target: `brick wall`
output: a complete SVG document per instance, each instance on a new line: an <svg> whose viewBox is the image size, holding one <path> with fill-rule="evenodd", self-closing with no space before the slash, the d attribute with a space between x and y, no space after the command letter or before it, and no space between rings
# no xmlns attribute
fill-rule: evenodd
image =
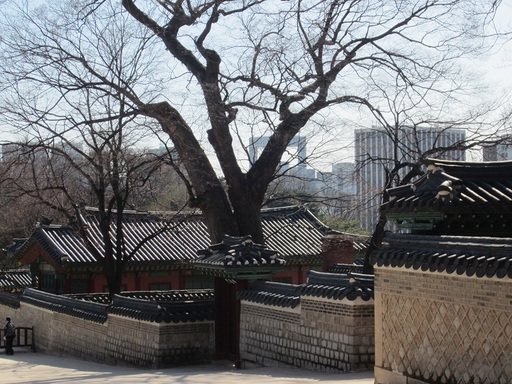
<svg viewBox="0 0 512 384"><path fill-rule="evenodd" d="M254 363L267 366L284 364L317 371L330 372L365 370L373 368L374 359L374 322L373 301L343 299L339 300L303 295L297 308L281 307L245 301L241 301L240 332L241 359L247 364ZM17 309L0 304L0 312L12 317L17 326L34 326L35 345L39 351L57 355L68 356L111 364L126 364L149 368L156 368L188 364L198 364L210 361L214 353L214 321L174 323L144 321L113 313L106 314L106 321L93 321L56 312L22 301Z"/></svg>
<svg viewBox="0 0 512 384"><path fill-rule="evenodd" d="M306 296L301 298L301 304L294 309L266 305L243 301L241 307L240 341L241 359L246 364L253 363L266 366L279 365L288 365L316 371L329 372L351 371L372 369L374 360L374 325L373 302L341 300L331 300Z"/></svg>
<svg viewBox="0 0 512 384"><path fill-rule="evenodd" d="M158 368L178 365L203 363L210 360L213 353L214 325L212 321L201 321L190 323L157 323L137 320L122 316L110 315L105 323L98 323L51 311L21 302L19 308L15 309L0 304L0 312L12 317L14 323L18 326L33 326L37 351L63 356L73 356L77 358L111 364L127 364L147 368Z"/></svg>
<svg viewBox="0 0 512 384"><path fill-rule="evenodd" d="M512 286L511 279L481 278L416 271L377 267L375 285L376 350L375 373L376 383L512 383Z"/></svg>
<svg viewBox="0 0 512 384"><path fill-rule="evenodd" d="M355 257L355 252L353 240L350 235L342 234L330 234L322 237L322 270L327 271L330 265L339 263L346 264L352 264Z"/></svg>

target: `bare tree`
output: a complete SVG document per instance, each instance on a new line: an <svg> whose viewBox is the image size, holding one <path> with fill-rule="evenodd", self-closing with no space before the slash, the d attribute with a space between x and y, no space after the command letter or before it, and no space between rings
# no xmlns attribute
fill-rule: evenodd
<svg viewBox="0 0 512 384"><path fill-rule="evenodd" d="M125 265L133 257L133 253L126 252L123 228L124 210L132 207L132 195L143 194L148 180L158 171L167 155L166 153L158 155L131 148L128 136L134 131L132 119L120 117L114 109L114 105L110 105L109 113L113 113L112 120L85 124L80 123L75 129L81 132L81 141L70 141L63 136L59 142L54 138L58 136L51 126L39 126L39 129L48 130L50 138L11 143L11 151L4 153L8 157L2 162L3 170L0 177L3 195L12 199L21 199L23 203L32 202L60 213L56 217L65 217L77 227L91 252L103 263L110 294L119 293ZM91 237L88 228L82 225L80 207L85 203L98 207L98 219L103 245L99 250L97 244L90 243ZM81 111L88 109L82 105ZM114 227L116 234L111 234Z"/></svg>
<svg viewBox="0 0 512 384"><path fill-rule="evenodd" d="M432 28L438 28L445 17L450 17L450 29L454 26L454 16L461 16L458 2L399 3L399 7L389 6L389 2L342 1L320 2L292 2L281 5L266 1L232 2L206 1L195 4L187 2L160 2L160 17L132 1L125 0L122 5L138 21L154 32L162 41L173 57L183 64L201 88L210 123L209 140L215 151L228 185L228 194L235 218L236 228L227 230L226 225L214 224L224 232L251 233L261 240L260 229L254 225L267 188L286 148L292 139L319 112L336 104L353 103L372 107L371 102L364 94L348 91L338 84L345 74L360 76L382 73L399 74L399 80L407 84L417 83L419 89L425 86L425 78L442 77L447 69L446 64L452 57L445 49L453 49L457 36L430 39L428 43L421 39L429 34L440 37ZM247 173L243 173L237 165L232 146L229 126L236 120L240 108L261 112L272 133L266 147ZM214 28L236 15L245 38L238 65L230 66L223 60L220 40L214 33ZM169 111L160 110L153 115L164 126L171 124L171 138L179 136L175 134L183 125L167 119ZM228 205L218 206L224 213L216 212L205 201L203 210L224 218L230 212ZM196 38L188 40L184 30L193 25L198 25ZM420 57L427 51L434 52L437 61L425 61ZM407 48L403 50L396 48L399 43L407 43ZM270 23L262 23L261 14L270 19ZM462 53L459 46L456 54Z"/></svg>
<svg viewBox="0 0 512 384"><path fill-rule="evenodd" d="M149 64L148 57L163 58L175 77L164 79L160 77L130 79L124 70L121 77L113 76L101 60L92 59L87 49L90 37L85 34L69 36L69 30L102 20L104 7L119 10L108 0L66 6L65 12L50 11L50 5L41 6L38 13L29 12L25 28L19 28L19 20L12 20L14 34L3 35L4 48L18 53L17 58L24 63L13 76L26 80L17 83L19 92L27 92L28 85L67 80L61 87L68 89L78 86L101 90L125 101L132 111L156 120L173 142L189 182L190 203L201 210L213 241L219 241L224 234L251 234L256 242L263 242L260 214L266 191L286 149L293 138L324 112L346 103L375 109L372 90L377 80L392 77L410 86L410 91L420 90L434 78L444 85L438 91L446 91L455 61L476 46L475 41L489 22L496 6L496 1L438 0L390 2L386 0L277 1L269 0L136 1L124 0L120 3L127 13L111 15L112 21L129 16L152 36L133 56ZM269 140L261 154L246 171L239 160L238 139L248 145L243 122L256 115L262 130L269 132ZM159 80L163 80L161 94L144 92ZM222 177L208 156L212 149ZM191 113L186 107L190 100L195 106ZM207 136L208 144L202 142L203 135Z"/></svg>
<svg viewBox="0 0 512 384"><path fill-rule="evenodd" d="M373 183L369 180L361 180L360 185L373 186L374 190L359 189L361 204L366 204L365 210L368 215L376 215L375 226L366 256L365 271L370 272L369 258L374 250L380 246L387 222L387 216L378 210L379 205L388 202L387 189L407 184L426 172L422 162L428 158L442 158L452 160L466 160L471 154L470 152L483 146L496 145L504 140L500 133L504 129L503 121L498 121L491 117L503 105L492 102L481 103L468 111L460 108L448 106L455 92L445 92L436 96L445 110L439 110L427 102L431 93L438 93L434 82L420 91L410 92L407 84L402 87L392 84L385 88L381 88L376 85L374 89L382 94L386 106L372 110L376 125L362 133L370 134L370 142L380 143L380 148L370 147L368 152L360 151L356 159L356 174L361 174L364 168L373 167L372 178L378 179L377 174L384 175L380 183ZM380 140L371 140L372 134L376 138Z"/></svg>
<svg viewBox="0 0 512 384"><path fill-rule="evenodd" d="M148 42L145 36L127 28L119 18L116 25L111 25L114 19L109 17L104 20L92 20L68 30L67 39L54 47L42 45L46 39L56 41L50 33L30 41L39 43L38 55L28 58L24 64L32 68L32 72L12 66L5 67L5 74L16 88L3 100L2 111L8 122L22 134L8 142L4 142L1 181L3 196L31 201L47 207L74 223L92 253L103 263L110 295L120 292L125 265L140 247L130 252L126 251L123 227L124 211L154 192L153 183L164 165L181 173L176 156L165 146L157 151L151 151L138 145L150 136L153 128L148 118L134 111L114 87L97 89L91 79L72 65L73 60L67 62L67 72L60 64L44 66L44 70L38 71L37 67L54 53L65 56L69 46L86 50L92 55L91 48L96 50L94 58L100 66L107 67L111 81L127 87L134 86L147 69L138 56ZM98 207L98 220L103 245L99 247L91 242L90 230L81 222L79 209L83 203ZM3 54L4 63L19 58L24 53L21 48L28 41L16 40L19 50ZM72 32L95 43L85 47L72 36ZM31 91L25 89L25 82L39 84L39 88ZM140 241L141 245L159 233ZM164 224L161 231L169 229Z"/></svg>

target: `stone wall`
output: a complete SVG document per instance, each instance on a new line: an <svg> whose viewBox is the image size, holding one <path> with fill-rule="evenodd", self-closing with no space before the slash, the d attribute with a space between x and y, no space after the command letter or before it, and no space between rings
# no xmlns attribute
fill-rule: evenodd
<svg viewBox="0 0 512 384"><path fill-rule="evenodd" d="M214 337L214 327L213 322L175 323L152 323L130 319L125 317L110 315L108 319L108 332L105 345L108 357L114 357L121 356L122 361L143 367L162 367L192 364L199 364L211 361L213 355Z"/></svg>
<svg viewBox="0 0 512 384"><path fill-rule="evenodd" d="M512 383L512 280L451 274L422 272L409 269L377 267L375 281L375 321L376 330L375 373L376 383L404 384L409 383Z"/></svg>
<svg viewBox="0 0 512 384"><path fill-rule="evenodd" d="M105 322L101 323L53 311L22 302L17 309L0 303L0 313L11 316L17 326L33 326L37 351L60 356L71 356L87 360L111 364L124 364L147 368L158 368L189 364L198 364L210 361L213 355L214 337L214 321L199 321L191 323L158 323L109 314Z"/></svg>
<svg viewBox="0 0 512 384"><path fill-rule="evenodd" d="M316 371L329 372L352 371L373 369L374 360L374 324L373 301L353 300L335 300L304 296L300 300L300 304L294 308L267 305L245 301L241 301L240 347L242 361L246 364L252 363L265 366L288 365Z"/></svg>
<svg viewBox="0 0 512 384"><path fill-rule="evenodd" d="M0 313L11 316L16 325L22 327L34 327L35 343L37 351L112 364L125 364L148 368L156 368L209 362L214 354L214 324L211 312L205 319L205 306L192 303L157 302L138 298L116 296L110 305L50 294L35 290L27 290L18 301L0 297ZM330 372L352 371L372 369L374 362L374 330L373 279L369 287L364 277L316 273L309 277L309 284L299 286L268 282L255 283L245 293L248 299L241 299L240 328L240 359L246 364L270 366L283 364L317 371ZM341 286L329 285L334 276ZM255 302L262 296L267 303Z"/></svg>

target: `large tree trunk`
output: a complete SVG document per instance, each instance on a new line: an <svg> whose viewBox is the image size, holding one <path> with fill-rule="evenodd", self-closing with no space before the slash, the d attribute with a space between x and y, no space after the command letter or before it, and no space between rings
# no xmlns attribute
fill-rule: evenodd
<svg viewBox="0 0 512 384"><path fill-rule="evenodd" d="M166 133L168 133L186 170L187 175L193 187L195 196L191 196L191 206L200 208L213 243L220 242L225 234L234 235L241 235L233 214L231 205L227 197L222 184L200 144L195 137L191 129L178 112L166 102L146 106L146 113L158 120Z"/></svg>
<svg viewBox="0 0 512 384"><path fill-rule="evenodd" d="M260 216L261 203L263 199L265 188L255 186L248 183L244 174L239 170L235 155L226 155L222 164L228 185L228 195L200 144L194 136L191 129L175 109L166 102L147 106L148 113L157 119L171 138L179 155L180 160L184 166L194 191L191 201L192 206L200 208L206 225L213 243L220 242L224 235L251 235L255 242L262 243L264 242ZM263 180L261 184L268 183ZM216 145L220 145L217 140Z"/></svg>
<svg viewBox="0 0 512 384"><path fill-rule="evenodd" d="M244 191L238 190L236 191L230 191L230 200L233 206L234 214L240 235L251 235L254 242L261 244L264 244L264 239L261 221L261 202L253 197L249 190Z"/></svg>

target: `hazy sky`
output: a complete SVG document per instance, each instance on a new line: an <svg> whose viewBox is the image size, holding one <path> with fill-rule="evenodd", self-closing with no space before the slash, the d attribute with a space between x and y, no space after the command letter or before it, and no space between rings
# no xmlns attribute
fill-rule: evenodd
<svg viewBox="0 0 512 384"><path fill-rule="evenodd" d="M505 97L512 93L512 43L508 42L494 48L487 54L467 60L467 66L474 74L475 80L489 85L489 90L478 95L482 101L497 97ZM307 144L310 151L322 142L332 142L332 153L317 160L318 166L326 171L331 162L351 160L352 151L350 146L352 138L353 128L351 124L362 126L372 124L372 119L369 114L348 113L346 109L332 111L326 115L326 121L333 125L333 130L316 135L314 140ZM500 6L495 22L502 32L512 32L512 0L504 0ZM341 125L343 120L347 123L347 126L335 127ZM348 115L353 120L345 119ZM159 146L156 139L155 146Z"/></svg>

